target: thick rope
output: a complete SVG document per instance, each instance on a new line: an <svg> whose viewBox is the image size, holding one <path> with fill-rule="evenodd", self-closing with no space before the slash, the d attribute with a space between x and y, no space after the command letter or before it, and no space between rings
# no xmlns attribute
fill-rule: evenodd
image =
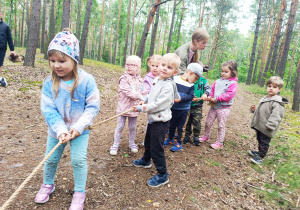
<svg viewBox="0 0 300 210"><path fill-rule="evenodd" d="M23 182L11 196L3 205L1 208L1 210L2 210L6 209L9 205L16 197L25 186L38 171L41 167L48 159L54 152L62 143L63 142L59 142L50 152L40 163L32 172Z"/></svg>
<svg viewBox="0 0 300 210"><path fill-rule="evenodd" d="M25 186L38 171L41 167L51 156L54 152L62 143L63 142L59 142L50 152L39 164L32 172L23 182L11 196L2 206L0 209L1 210L5 210L16 197ZM103 123L118 117L131 111L133 111L133 108L122 113L107 119L98 123L93 125L94 126L89 126L84 130L90 130L96 126L97 126Z"/></svg>

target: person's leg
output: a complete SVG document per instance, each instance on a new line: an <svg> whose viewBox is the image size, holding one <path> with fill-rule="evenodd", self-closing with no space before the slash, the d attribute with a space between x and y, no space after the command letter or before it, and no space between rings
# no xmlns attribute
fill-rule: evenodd
<svg viewBox="0 0 300 210"><path fill-rule="evenodd" d="M217 115L217 111L214 109L210 108L206 119L205 127L205 131L204 136L208 138L209 140L211 129L211 128L215 120Z"/></svg>
<svg viewBox="0 0 300 210"><path fill-rule="evenodd" d="M120 142L120 140L123 130L125 126L126 118L125 116L119 116L118 119L117 126L115 130L114 139L114 143L112 147L111 146L111 151L113 151L117 153Z"/></svg>
<svg viewBox="0 0 300 210"><path fill-rule="evenodd" d="M177 124L178 115L176 114L176 110L172 109L171 108L172 113L172 117L170 121L169 132L169 137L167 137L171 140L173 140L174 137Z"/></svg>
<svg viewBox="0 0 300 210"><path fill-rule="evenodd" d="M193 129L193 133L194 137L199 137L201 131L201 127L202 113L202 106L197 106L199 107L194 108L192 112L193 116L193 122L192 120Z"/></svg>
<svg viewBox="0 0 300 210"><path fill-rule="evenodd" d="M230 113L230 109L218 109L217 112L218 128L218 136L217 141L221 143L223 143L225 138L225 125L227 120Z"/></svg>
<svg viewBox="0 0 300 210"><path fill-rule="evenodd" d="M144 154L142 158L144 161L149 162L151 159L151 134L150 136L151 132L151 131L154 127L153 126L153 122L152 124L148 124L147 127L145 138L144 142L145 150Z"/></svg>
<svg viewBox="0 0 300 210"><path fill-rule="evenodd" d="M137 152L138 148L138 147L135 143L136 129L137 117L128 117L128 121L129 137L129 147L131 148L132 152Z"/></svg>
<svg viewBox="0 0 300 210"><path fill-rule="evenodd" d="M158 173L162 175L166 174L167 170L165 157L163 145L165 134L166 133L169 126L169 121L165 122L155 122L152 124L153 128L150 133L151 142L150 147L151 155L153 162L156 167Z"/></svg>
<svg viewBox="0 0 300 210"><path fill-rule="evenodd" d="M178 114L177 127L178 134L177 141L178 143L182 144L182 141L181 141L183 133L183 128L187 119L187 117L189 110L178 110Z"/></svg>
<svg viewBox="0 0 300 210"><path fill-rule="evenodd" d="M70 141L71 157L71 162L73 167L74 183L74 191L77 192L85 192L86 183L87 177L88 166L87 165L87 150L89 139L89 134L84 134L86 135L81 135L78 137Z"/></svg>
<svg viewBox="0 0 300 210"><path fill-rule="evenodd" d="M6 51L7 50L0 50L0 85L4 87L7 87L7 83L5 78L3 77L2 76L2 68L5 55Z"/></svg>
<svg viewBox="0 0 300 210"><path fill-rule="evenodd" d="M266 155L268 151L270 142L271 140L271 138L260 132L260 136L259 149L258 153L261 158L264 158Z"/></svg>
<svg viewBox="0 0 300 210"><path fill-rule="evenodd" d="M185 137L188 137L189 138L192 133L192 125L193 117L192 108L191 108L188 118L185 128Z"/></svg>
<svg viewBox="0 0 300 210"><path fill-rule="evenodd" d="M61 144L54 152L46 162L45 161L44 168L44 172L43 183L49 185L51 184L52 185L54 184L54 180L58 165L58 163L59 163L65 147L68 144ZM58 140L48 136L47 139L46 153L45 156L47 156L50 152L59 142Z"/></svg>

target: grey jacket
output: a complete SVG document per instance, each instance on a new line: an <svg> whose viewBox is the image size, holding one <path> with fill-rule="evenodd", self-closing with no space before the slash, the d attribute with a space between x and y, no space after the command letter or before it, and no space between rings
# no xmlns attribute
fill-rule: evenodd
<svg viewBox="0 0 300 210"><path fill-rule="evenodd" d="M177 88L175 83L171 78L163 80L159 80L158 78L154 78L153 85L149 94L144 100L147 104L144 104L137 107L138 111L146 112L147 113L148 123L159 122L164 122L169 121L172 117L171 110L170 110L173 104L174 104L174 100L180 97L177 91Z"/></svg>
<svg viewBox="0 0 300 210"><path fill-rule="evenodd" d="M259 102L259 103L254 112L254 115L251 124L251 128L252 128L261 132L267 136L271 138L274 137L278 129L284 115L284 104L288 104L289 100L285 98L278 95L275 95L274 97L268 98L263 97Z"/></svg>
<svg viewBox="0 0 300 210"><path fill-rule="evenodd" d="M189 63L189 58L190 46L191 42L189 42L181 46L175 50L175 54L177 54L180 58L181 62L178 70L178 75L180 75L184 74L185 71L190 62Z"/></svg>

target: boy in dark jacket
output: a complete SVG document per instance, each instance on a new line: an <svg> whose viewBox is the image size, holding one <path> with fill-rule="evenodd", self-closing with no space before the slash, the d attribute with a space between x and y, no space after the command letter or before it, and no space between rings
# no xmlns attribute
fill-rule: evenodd
<svg viewBox="0 0 300 210"><path fill-rule="evenodd" d="M3 63L7 48L7 44L8 42L11 51L12 52L10 53L15 55L13 42L11 34L9 27L2 19L3 14L2 13L0 9L0 83L3 87L7 87L7 83L4 77L2 77L2 69Z"/></svg>
<svg viewBox="0 0 300 210"><path fill-rule="evenodd" d="M203 69L201 65L194 63L196 64L192 64L201 72L201 75L199 79L194 83L194 92L195 96L192 102L191 107L189 113L189 117L186 126L185 136L183 140L183 144L186 144L190 142L190 137L193 131L193 141L194 145L199 146L200 142L199 141L199 137L201 129L202 111L203 101L205 101L210 94L211 90L211 88L209 84L202 74L203 74Z"/></svg>
<svg viewBox="0 0 300 210"><path fill-rule="evenodd" d="M255 129L257 133L258 147L258 151L249 151L249 154L254 157L250 159L253 163L259 164L263 163L263 159L266 155L269 148L269 144L271 140L275 135L278 129L284 115L284 104L288 104L289 100L276 94L281 91L283 86L283 81L280 77L274 76L267 81L267 91L268 95L263 97L259 102L258 106L252 105L250 109L254 114L251 124L251 128Z"/></svg>

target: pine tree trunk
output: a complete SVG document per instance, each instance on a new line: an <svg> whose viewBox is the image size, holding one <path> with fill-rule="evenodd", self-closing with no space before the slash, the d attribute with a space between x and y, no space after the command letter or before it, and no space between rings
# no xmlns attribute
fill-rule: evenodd
<svg viewBox="0 0 300 210"><path fill-rule="evenodd" d="M120 0L119 5L119 13L117 27L116 33L115 44L113 59L113 64L116 64L117 48L118 37L119 29L120 18L121 10L122 0Z"/></svg>
<svg viewBox="0 0 300 210"><path fill-rule="evenodd" d="M47 53L48 47L50 43L49 36L49 17L50 5L50 1L48 0L46 2L45 8L46 6L45 11L46 9L45 14L45 30L43 35L44 37L44 53L43 51L44 55L44 59L48 59L48 57Z"/></svg>
<svg viewBox="0 0 300 210"><path fill-rule="evenodd" d="M76 28L76 32L75 35L79 41L80 39L81 23L81 0L78 0L77 16Z"/></svg>
<svg viewBox="0 0 300 210"><path fill-rule="evenodd" d="M166 18L164 30L163 43L163 45L161 53L162 55L165 54L165 50L164 46L165 48L165 43L166 35L168 27L168 16L167 14ZM167 13L168 15L170 11L169 4L168 5Z"/></svg>
<svg viewBox="0 0 300 210"><path fill-rule="evenodd" d="M146 24L145 24L142 36L138 47L136 55L140 57L143 62L143 60L144 53L146 41L148 33L150 27L154 16L157 8L161 3L161 1L159 0L155 0L155 1L154 5L149 13ZM164 2L163 3L170 1L168 0Z"/></svg>
<svg viewBox="0 0 300 210"><path fill-rule="evenodd" d="M39 33L36 32L39 31L40 21L41 4L41 0L33 0L33 11L31 15L28 37L28 47L27 45L26 52L24 62L24 66L27 66L34 67L35 58L37 45L38 45L38 39Z"/></svg>
<svg viewBox="0 0 300 210"><path fill-rule="evenodd" d="M63 0L63 6L62 21L61 30L65 28L69 28L70 12L70 0Z"/></svg>
<svg viewBox="0 0 300 210"><path fill-rule="evenodd" d="M295 18L298 6L299 0L292 0L291 4L289 17L287 25L287 30L286 39L284 47L283 54L281 61L279 62L280 76L282 78L284 77L286 64L289 50L293 31L294 23Z"/></svg>
<svg viewBox="0 0 300 210"><path fill-rule="evenodd" d="M292 58L290 62L290 66L287 78L286 87L288 87L289 82L291 79L290 77L292 68L293 66L294 58L296 49L298 45L299 37L300 27L300 23L299 25L297 35L295 44L294 45L292 56Z"/></svg>
<svg viewBox="0 0 300 210"><path fill-rule="evenodd" d="M87 0L87 2L85 16L82 32L81 36L80 45L80 49L79 64L82 65L83 65L83 60L85 49L88 33L90 18L92 4L93 0Z"/></svg>
<svg viewBox="0 0 300 210"><path fill-rule="evenodd" d="M103 0L102 8L102 12L101 21L99 35L99 40L98 55L97 60L100 61L101 59L101 55L102 41L102 37L103 25L104 21L105 5L105 0Z"/></svg>
<svg viewBox="0 0 300 210"><path fill-rule="evenodd" d="M204 14L206 0L204 0L202 8L201 16L199 20L199 28L201 28L202 27Z"/></svg>
<svg viewBox="0 0 300 210"><path fill-rule="evenodd" d="M213 9L212 10L213 6L213 1L211 1L211 9L206 22L206 29L208 32L208 26L210 19Z"/></svg>
<svg viewBox="0 0 300 210"><path fill-rule="evenodd" d="M178 29L177 39L177 43L179 43L181 28L182 24L184 15L185 7L185 0L183 0L183 3L181 16Z"/></svg>
<svg viewBox="0 0 300 210"><path fill-rule="evenodd" d="M134 54L133 51L134 48L133 47L134 29L135 24L136 10L137 0L135 0L134 3L134 8L132 20L132 25L131 34L130 49L130 54Z"/></svg>
<svg viewBox="0 0 300 210"><path fill-rule="evenodd" d="M122 66L124 67L125 65L127 54L128 38L129 34L130 22L130 16L131 4L131 0L129 0L128 5L127 23L126 35L125 42L123 57L123 62Z"/></svg>
<svg viewBox="0 0 300 210"><path fill-rule="evenodd" d="M54 15L55 5L55 0L52 0L51 7L50 22L49 37L49 41L50 41L54 38L55 34L55 19Z"/></svg>
<svg viewBox="0 0 300 210"><path fill-rule="evenodd" d="M112 52L113 38L113 24L111 27L110 42L110 48L109 48L110 50L109 55L110 55L109 60L110 63L112 63Z"/></svg>
<svg viewBox="0 0 300 210"><path fill-rule="evenodd" d="M140 22L141 15L139 15L138 23L135 35L135 39L133 47L133 51L132 54L135 54L137 51L137 39L139 34L139 30Z"/></svg>
<svg viewBox="0 0 300 210"><path fill-rule="evenodd" d="M269 36L272 24L272 19L271 19L273 11L273 6L272 4L271 13L270 11L268 26L267 31L265 36L264 45L261 58L260 64L258 77L257 84L260 85L261 80L263 71L266 58L267 48L269 41Z"/></svg>
<svg viewBox="0 0 300 210"><path fill-rule="evenodd" d="M299 111L300 103L300 57L299 59L296 72L296 79L294 88L294 92L293 101L292 110L295 111L299 112L300 110Z"/></svg>
<svg viewBox="0 0 300 210"><path fill-rule="evenodd" d="M251 58L248 74L246 84L249 85L250 85L252 76L254 61L255 60L256 48L258 37L259 30L261 17L261 13L263 2L263 0L260 0L259 5L257 17L256 27L255 31L255 35L253 43Z"/></svg>
<svg viewBox="0 0 300 210"><path fill-rule="evenodd" d="M15 3L14 8L14 17L15 15L14 20L14 25L15 23L14 32L14 46L17 46L17 9L16 2L18 1L13 2Z"/></svg>
<svg viewBox="0 0 300 210"><path fill-rule="evenodd" d="M154 25L152 29L151 40L149 55L149 57L153 55L154 53L155 44L156 40L157 29L159 21L159 16L160 6L158 6L156 13L155 21Z"/></svg>
<svg viewBox="0 0 300 210"><path fill-rule="evenodd" d="M274 36L276 36L275 44L272 57L270 69L273 72L275 72L275 66L277 57L277 53L279 45L281 30L283 20L286 9L286 0L282 0L281 5L279 11L278 20L276 30Z"/></svg>
<svg viewBox="0 0 300 210"><path fill-rule="evenodd" d="M42 31L41 35L42 33L41 40L41 45L40 50L42 54L44 52L45 38L44 36L45 32L45 19L46 5L46 1L48 0L43 0L43 8L42 23Z"/></svg>
<svg viewBox="0 0 300 210"><path fill-rule="evenodd" d="M24 40L23 42L24 38L24 22L25 14L26 0L24 0L23 7L22 18L21 29L20 33L21 39L20 46L23 47L24 45Z"/></svg>
<svg viewBox="0 0 300 210"><path fill-rule="evenodd" d="M172 43L172 39L174 24L175 16L176 8L177 4L176 6L176 0L174 0L173 10L171 24L169 34L168 44L167 47L167 52L165 53L169 53L171 48Z"/></svg>

